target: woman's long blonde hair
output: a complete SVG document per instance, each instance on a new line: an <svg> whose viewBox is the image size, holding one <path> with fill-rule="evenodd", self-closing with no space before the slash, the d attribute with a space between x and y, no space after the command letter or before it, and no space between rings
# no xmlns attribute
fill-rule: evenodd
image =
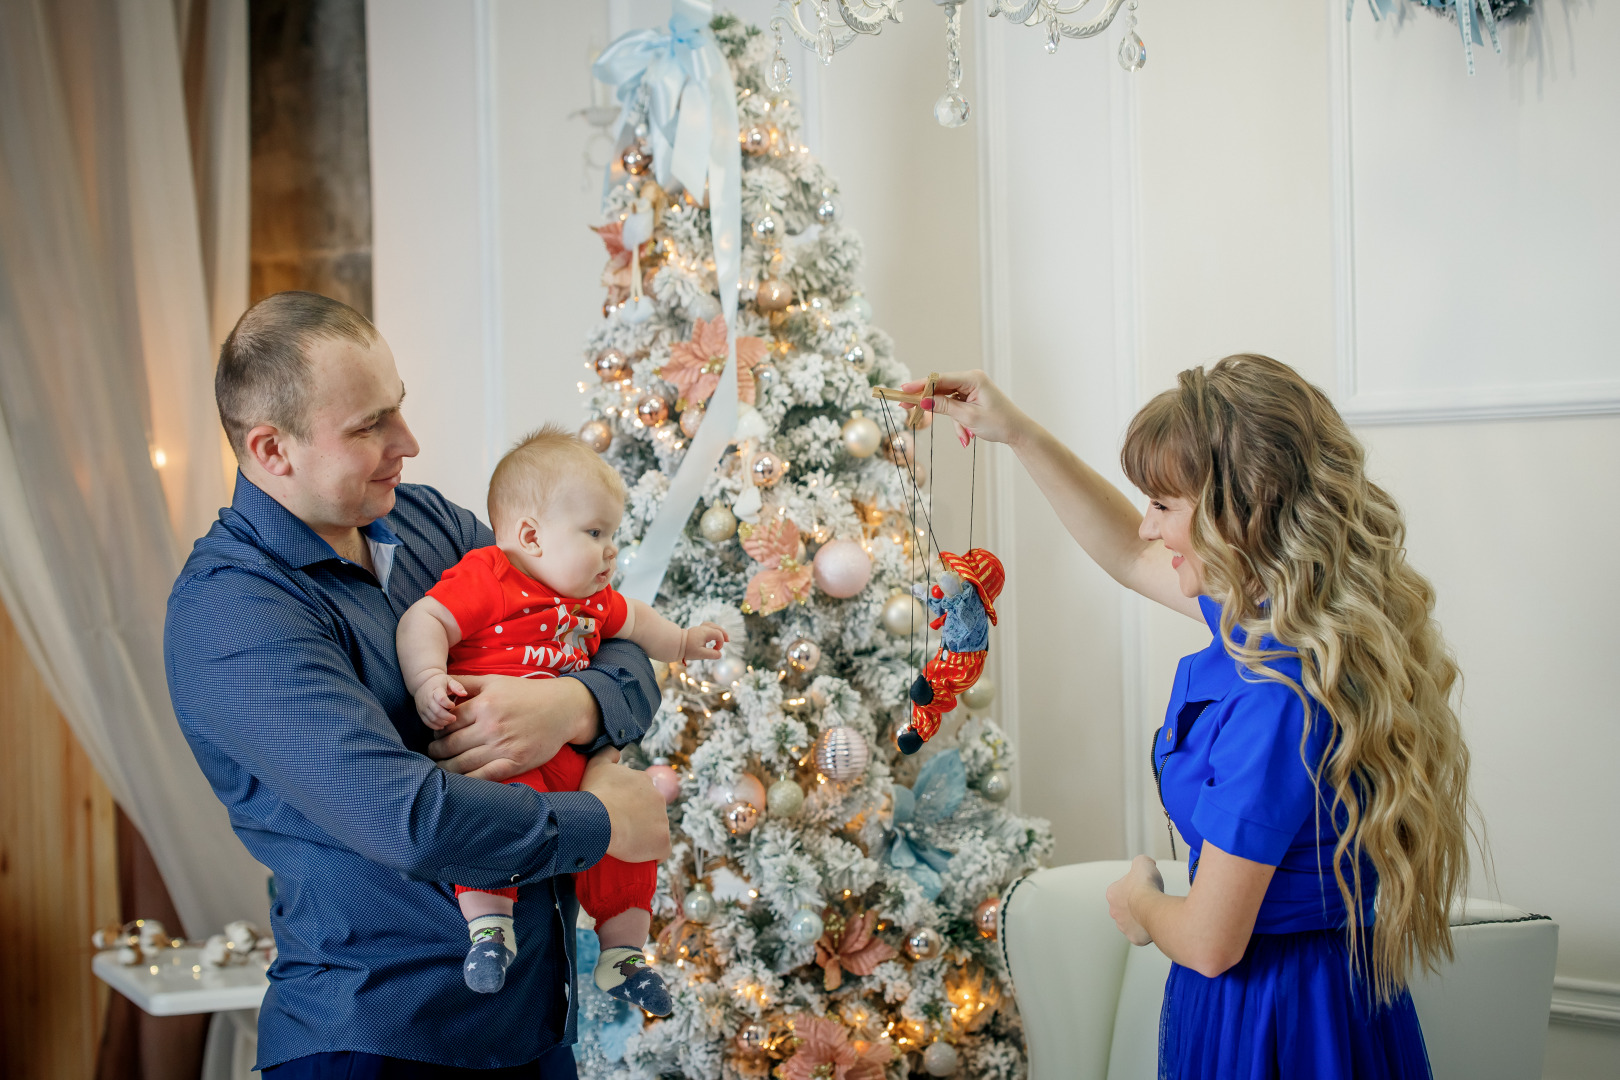
<svg viewBox="0 0 1620 1080"><path fill-rule="evenodd" d="M1332 817L1343 822L1334 854L1334 876L1347 908L1352 964L1370 952L1373 990L1383 1002L1405 986L1415 960L1429 970L1453 954L1447 912L1469 878L1469 756L1452 699L1460 674L1433 616L1434 588L1406 560L1403 516L1392 498L1365 475L1363 448L1325 395L1284 363L1259 355L1236 355L1180 373L1177 388L1154 397L1133 419L1123 444L1122 465L1130 480L1153 498L1180 497L1192 501L1191 542L1202 563L1206 591L1223 605L1220 633L1227 652L1257 676L1282 682L1315 700L1333 725L1324 760L1306 765L1333 788ZM1370 951L1361 921L1363 855L1378 872ZM1303 688L1265 663L1295 652L1302 663ZM1258 648L1267 634L1285 646L1286 653ZM1232 639L1238 626L1246 633L1243 646Z"/></svg>

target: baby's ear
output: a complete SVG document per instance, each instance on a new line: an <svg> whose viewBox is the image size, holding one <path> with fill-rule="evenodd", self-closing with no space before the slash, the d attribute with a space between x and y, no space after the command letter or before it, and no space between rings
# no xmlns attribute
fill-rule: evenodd
<svg viewBox="0 0 1620 1080"><path fill-rule="evenodd" d="M518 523L516 536L519 547L532 557L540 557L542 553L539 538L538 523L533 517L525 517Z"/></svg>

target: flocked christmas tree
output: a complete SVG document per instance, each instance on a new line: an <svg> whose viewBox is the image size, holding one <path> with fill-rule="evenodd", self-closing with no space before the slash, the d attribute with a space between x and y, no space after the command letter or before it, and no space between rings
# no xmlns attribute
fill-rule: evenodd
<svg viewBox="0 0 1620 1080"><path fill-rule="evenodd" d="M649 734L626 760L649 770L668 800L675 855L660 869L652 955L675 997L674 1015L656 1021L599 992L589 979L595 935L582 932L580 1062L586 1077L901 1077L912 1073L1000 1078L1024 1075L1021 1033L994 937L995 902L1004 887L1050 851L1049 825L1005 809L1013 747L989 713L993 690L984 679L920 755L902 758L893 738L908 716L907 690L924 660L927 615L908 590L938 568L912 510L915 445L896 408L874 399L871 386L909 378L859 290L860 238L840 224L837 185L798 140L798 115L769 36L722 16L710 26L733 72L742 149L741 303L736 322L738 426L674 547L656 604L682 625L713 619L732 634L726 657L661 672L665 698ZM629 564L715 394L728 353L705 196L659 187L642 123L614 169L606 201L606 316L588 343L584 437L621 471L631 492L620 542Z"/></svg>

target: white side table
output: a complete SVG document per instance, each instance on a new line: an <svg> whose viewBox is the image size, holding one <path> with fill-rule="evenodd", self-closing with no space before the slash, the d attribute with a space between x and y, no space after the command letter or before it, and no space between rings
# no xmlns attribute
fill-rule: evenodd
<svg viewBox="0 0 1620 1080"><path fill-rule="evenodd" d="M115 951L97 952L92 963L93 973L148 1014L159 1016L222 1012L258 1008L268 988L266 970L256 963L213 969L202 963L202 950L196 946L162 950L152 963L129 966L119 963Z"/></svg>

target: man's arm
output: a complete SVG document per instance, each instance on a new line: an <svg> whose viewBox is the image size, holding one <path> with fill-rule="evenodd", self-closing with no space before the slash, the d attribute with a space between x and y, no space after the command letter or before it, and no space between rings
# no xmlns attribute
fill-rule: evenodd
<svg viewBox="0 0 1620 1080"><path fill-rule="evenodd" d="M327 623L303 596L267 576L231 567L193 578L171 595L165 634L166 665L173 704L189 739L206 739L339 845L414 878L487 886L506 885L584 870L601 859L610 841L610 818L600 799L586 792L537 793L528 787L490 784L447 773L405 747L380 704L356 678L350 658Z"/></svg>
<svg viewBox="0 0 1620 1080"><path fill-rule="evenodd" d="M457 719L427 750L448 771L495 780L505 780L547 761L567 742L590 754L607 746L623 747L644 737L662 698L646 654L634 644L617 638L603 641L590 667L559 679L525 679L503 676L461 676L461 680L475 696L457 707Z"/></svg>

